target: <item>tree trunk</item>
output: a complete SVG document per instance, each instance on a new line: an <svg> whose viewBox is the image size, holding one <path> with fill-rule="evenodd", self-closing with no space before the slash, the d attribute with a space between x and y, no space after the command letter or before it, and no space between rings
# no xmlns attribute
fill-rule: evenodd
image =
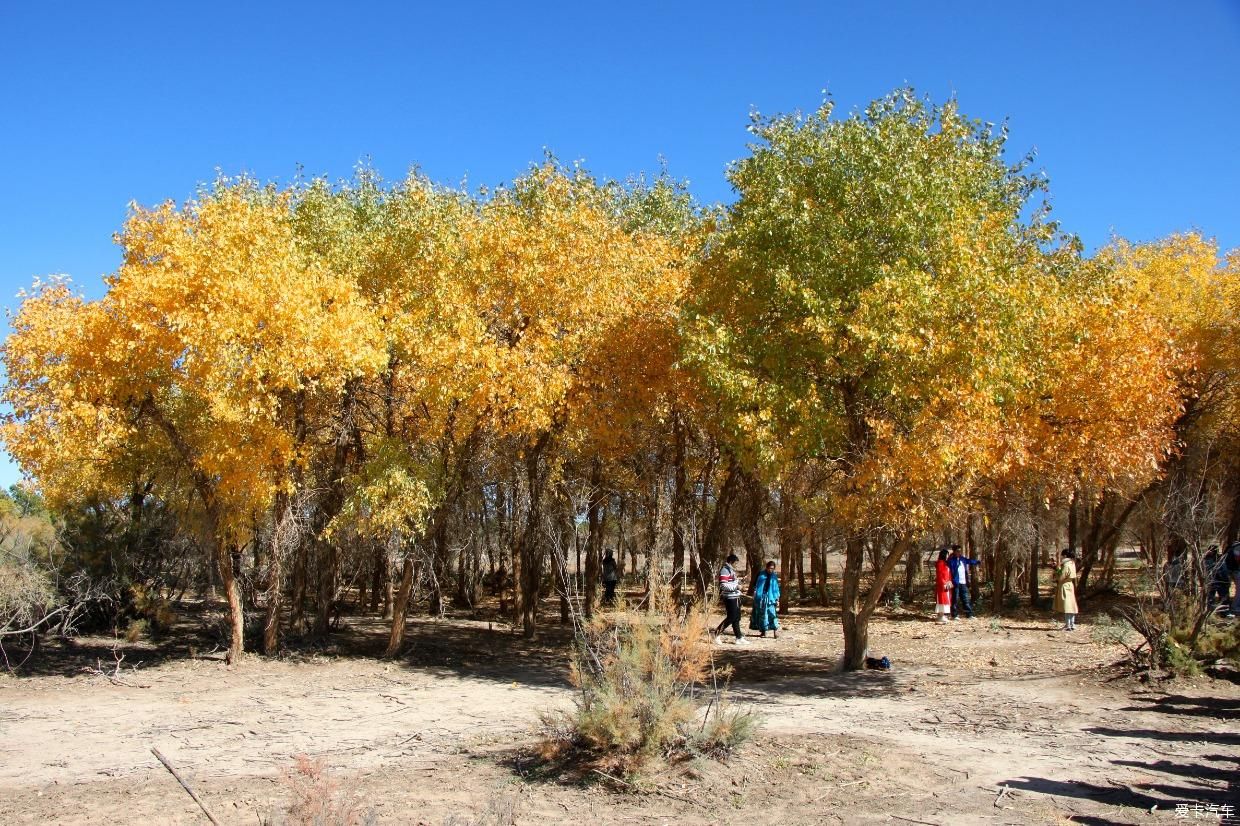
<svg viewBox="0 0 1240 826"><path fill-rule="evenodd" d="M865 555L865 543L862 537L854 536L848 539L846 545L846 558L842 596L842 614L845 648L842 666L845 670L856 670L863 667L868 647L868 626L869 620L883 592L884 586L896 566L911 544L907 538L897 537L890 548L882 558L869 591L862 595L860 585Z"/></svg>
<svg viewBox="0 0 1240 826"><path fill-rule="evenodd" d="M601 462L597 457L591 462L590 481L590 491L587 510L588 534L585 551L584 613L587 619L593 616L597 595L597 589L600 572L600 547L603 541L601 512L604 506Z"/></svg>
<svg viewBox="0 0 1240 826"><path fill-rule="evenodd" d="M1030 506L1032 510L1033 534L1029 556L1028 593L1031 607L1036 610L1040 607L1040 593L1039 570L1041 554L1041 524L1036 502Z"/></svg>
<svg viewBox="0 0 1240 826"><path fill-rule="evenodd" d="M699 568L696 585L700 596L704 596L713 580L714 568L718 565L720 557L724 556L727 543L727 529L730 510L742 486L740 466L732 459L724 482L716 498L716 504L706 531L699 559Z"/></svg>
<svg viewBox="0 0 1240 826"><path fill-rule="evenodd" d="M970 559L979 559L975 535L976 535L977 514L970 514L967 519L966 524L965 548L966 554ZM980 576L976 572L978 566L970 566L974 569L966 573L969 578L970 602L974 605L978 604Z"/></svg>
<svg viewBox="0 0 1240 826"><path fill-rule="evenodd" d="M1002 616L1004 595L1007 588L1009 573L1009 565L1007 541L1000 529L995 545L992 579L992 612L997 616Z"/></svg>
<svg viewBox="0 0 1240 826"><path fill-rule="evenodd" d="M686 455L687 430L682 414L676 410L673 415L674 447L673 461L674 471L674 488L671 506L672 556L673 573L671 585L674 598L679 600L684 586L685 574L685 530L689 515L688 489L685 463Z"/></svg>
<svg viewBox="0 0 1240 826"><path fill-rule="evenodd" d="M334 606L338 581L339 553L334 541L325 541L324 532L330 523L339 513L344 504L346 495L345 476L351 458L362 460L361 436L356 424L355 409L358 381L350 380L344 388L326 489L311 520L312 538L319 557L319 583L317 611L314 632L317 637L328 634L331 614Z"/></svg>
<svg viewBox="0 0 1240 826"><path fill-rule="evenodd" d="M271 514L272 524L269 552L269 570L266 585L267 602L263 636L263 653L268 656L273 656L278 652L283 590L283 551L280 540L282 536L281 527L286 517L289 506L289 496L282 492L275 496Z"/></svg>
<svg viewBox="0 0 1240 826"><path fill-rule="evenodd" d="M306 537L302 536L297 543L295 553L292 590L292 612L290 620L290 626L296 634L303 632L304 611L307 589L307 575L309 546Z"/></svg>
<svg viewBox="0 0 1240 826"><path fill-rule="evenodd" d="M559 546L555 549L556 557L553 564L553 575L559 595L560 625L568 625L571 621L570 588L568 580L568 550L570 541L569 536L575 532L574 516L570 498L566 491L563 496L564 509L559 520Z"/></svg>
<svg viewBox="0 0 1240 826"><path fill-rule="evenodd" d="M781 615L787 615L793 574L795 567L795 557L800 555L801 527L798 514L790 492L785 488L780 493L780 575L785 585L781 590L777 611Z"/></svg>
<svg viewBox="0 0 1240 826"><path fill-rule="evenodd" d="M745 508L742 519L741 531L742 541L746 551L747 578L746 591L752 597L756 584L756 572L764 567L764 549L761 533L761 521L766 495L765 487L755 478L745 474Z"/></svg>
<svg viewBox="0 0 1240 826"><path fill-rule="evenodd" d="M278 653L280 620L282 605L282 562L278 554L273 554L270 563L270 572L268 582L266 614L264 625L264 635L263 650L265 655L272 656Z"/></svg>
<svg viewBox="0 0 1240 826"><path fill-rule="evenodd" d="M369 610L371 614L377 613L381 596L380 592L390 577L386 548L379 544L375 549L372 561L372 577Z"/></svg>
<svg viewBox="0 0 1240 826"><path fill-rule="evenodd" d="M383 656L389 658L396 656L401 648L405 631L407 608L413 584L413 559L411 555L407 555L404 559L399 589L396 594L392 604L392 620L389 641Z"/></svg>
<svg viewBox="0 0 1240 826"><path fill-rule="evenodd" d="M651 496L647 524L645 571L646 577L646 604L648 612L656 613L659 596L659 567L658 542L659 522L662 515L664 482L662 462L658 461L651 474Z"/></svg>
<svg viewBox="0 0 1240 826"><path fill-rule="evenodd" d="M542 502L546 478L546 463L544 455L551 438L550 432L546 432L526 451L525 468L529 497L529 505L524 527L514 553L514 566L517 570L517 603L524 637L531 639L536 635L537 604L542 572L542 545L539 532L542 515Z"/></svg>
<svg viewBox="0 0 1240 826"><path fill-rule="evenodd" d="M851 537L846 541L845 554L845 565L843 573L843 586L841 596L842 619L845 647L842 666L846 670L856 670L862 668L868 647L868 618L862 613L862 603L860 599L860 584L864 563L865 550L864 539L860 537Z"/></svg>
<svg viewBox="0 0 1240 826"><path fill-rule="evenodd" d="M319 563L318 567L319 581L317 604L314 632L316 636L324 636L329 632L331 616L335 603L338 581L339 557L338 549L334 542L326 541L316 541Z"/></svg>
<svg viewBox="0 0 1240 826"><path fill-rule="evenodd" d="M226 658L227 663L239 662L244 653L244 610L236 577L234 576L231 551L217 541L217 546L221 551L217 557L218 565L229 609L231 638Z"/></svg>
<svg viewBox="0 0 1240 826"><path fill-rule="evenodd" d="M447 521L446 502L440 506L432 525L432 534L430 538L430 549L431 553L428 582L428 614L432 616L440 616L444 609L444 584L447 550Z"/></svg>
<svg viewBox="0 0 1240 826"><path fill-rule="evenodd" d="M806 594L806 577L804 565L806 537L809 532L803 521L800 527L800 532L795 559L795 564L797 569L798 589L798 602L803 604Z"/></svg>
<svg viewBox="0 0 1240 826"><path fill-rule="evenodd" d="M821 531L816 527L811 530L810 538L811 544L811 551L817 571L816 576L816 587L819 605L824 608L830 606L830 599L828 591L828 572L825 549L822 542Z"/></svg>
<svg viewBox="0 0 1240 826"><path fill-rule="evenodd" d="M918 572L920 557L918 550L914 547L910 547L909 551L906 557L905 564L904 598L905 602L911 603L913 598L913 591L915 579Z"/></svg>

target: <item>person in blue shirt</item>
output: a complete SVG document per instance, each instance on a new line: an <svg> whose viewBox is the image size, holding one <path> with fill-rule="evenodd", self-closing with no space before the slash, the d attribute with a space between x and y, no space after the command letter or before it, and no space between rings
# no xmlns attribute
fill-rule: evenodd
<svg viewBox="0 0 1240 826"><path fill-rule="evenodd" d="M778 630L779 626L777 613L780 596L780 588L776 568L776 564L773 560L767 562L764 571L758 574L755 583L755 590L753 596L753 610L749 626L751 630L759 631L761 637L765 637L767 631L771 631L774 638L778 638Z"/></svg>
<svg viewBox="0 0 1240 826"><path fill-rule="evenodd" d="M968 619L973 619L973 610L970 600L968 584L968 567L979 565L979 560L962 557L962 548L958 545L951 545L951 555L948 559L948 566L953 587L952 595L951 614L953 620L957 619L962 612Z"/></svg>

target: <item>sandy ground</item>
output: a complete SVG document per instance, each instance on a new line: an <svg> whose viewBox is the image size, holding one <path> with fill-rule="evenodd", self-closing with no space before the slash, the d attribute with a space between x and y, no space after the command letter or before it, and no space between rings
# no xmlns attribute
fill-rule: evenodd
<svg viewBox="0 0 1240 826"><path fill-rule="evenodd" d="M1221 822L1210 810L1240 812L1240 686L1203 679L1142 686L1111 667L1121 652L1091 640L1087 620L1075 635L1057 631L1044 619L962 621L943 626L906 612L875 621L871 649L894 660L892 672L833 673L841 645L837 622L820 612L794 609L780 639L717 647L721 659L736 667L732 699L758 710L765 720L761 733L724 764L704 759L654 772L629 787L603 779L589 784L543 776L532 755L540 713L572 703L564 666L565 634L556 628L532 644L487 621L423 620L412 624L410 651L396 663L365 656L381 641L380 623L352 619L333 648L274 661L252 658L238 666L136 646L128 651L120 683L81 670L102 656L105 671L115 669L107 641L84 640L69 650L45 654L32 675L0 678L0 823L207 823L203 813L150 751L160 749L222 824L277 822L293 792L284 776L298 754L320 759L346 798L379 823L444 824L627 823L752 823L1095 824Z"/></svg>

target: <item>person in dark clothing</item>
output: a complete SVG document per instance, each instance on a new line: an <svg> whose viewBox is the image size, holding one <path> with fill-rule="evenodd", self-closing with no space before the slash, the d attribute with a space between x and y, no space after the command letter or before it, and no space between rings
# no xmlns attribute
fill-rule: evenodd
<svg viewBox="0 0 1240 826"><path fill-rule="evenodd" d="M968 568L979 564L979 560L962 557L962 548L958 545L951 545L951 555L947 561L953 587L952 595L951 614L953 620L958 619L961 612L969 619L973 619L973 611L969 594L968 581Z"/></svg>
<svg viewBox="0 0 1240 826"><path fill-rule="evenodd" d="M734 554L730 554L721 568L718 575L720 595L725 607L726 616L716 629L716 643L722 643L722 636L724 629L730 626L735 634L736 644L746 644L740 627L741 613L740 609L741 591L741 577L737 575L733 567L739 558Z"/></svg>
<svg viewBox="0 0 1240 826"><path fill-rule="evenodd" d="M1226 611L1229 595L1230 579L1227 572L1225 560L1217 545L1211 545L1202 560L1202 579L1208 595L1208 608L1212 613L1220 604Z"/></svg>
<svg viewBox="0 0 1240 826"><path fill-rule="evenodd" d="M615 593L619 579L618 568L611 549L608 549L602 562L602 581L605 587L604 604L609 605L614 604L615 598Z"/></svg>

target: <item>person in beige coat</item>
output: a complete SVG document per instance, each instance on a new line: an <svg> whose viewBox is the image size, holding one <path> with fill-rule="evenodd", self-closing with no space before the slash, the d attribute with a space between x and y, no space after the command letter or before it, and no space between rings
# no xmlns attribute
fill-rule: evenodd
<svg viewBox="0 0 1240 826"><path fill-rule="evenodd" d="M1055 570L1056 580L1056 587L1054 603L1054 612L1063 614L1065 623L1065 630L1072 631L1076 630L1075 620L1078 608L1075 592L1076 579L1075 550L1069 547L1063 551L1061 565Z"/></svg>

